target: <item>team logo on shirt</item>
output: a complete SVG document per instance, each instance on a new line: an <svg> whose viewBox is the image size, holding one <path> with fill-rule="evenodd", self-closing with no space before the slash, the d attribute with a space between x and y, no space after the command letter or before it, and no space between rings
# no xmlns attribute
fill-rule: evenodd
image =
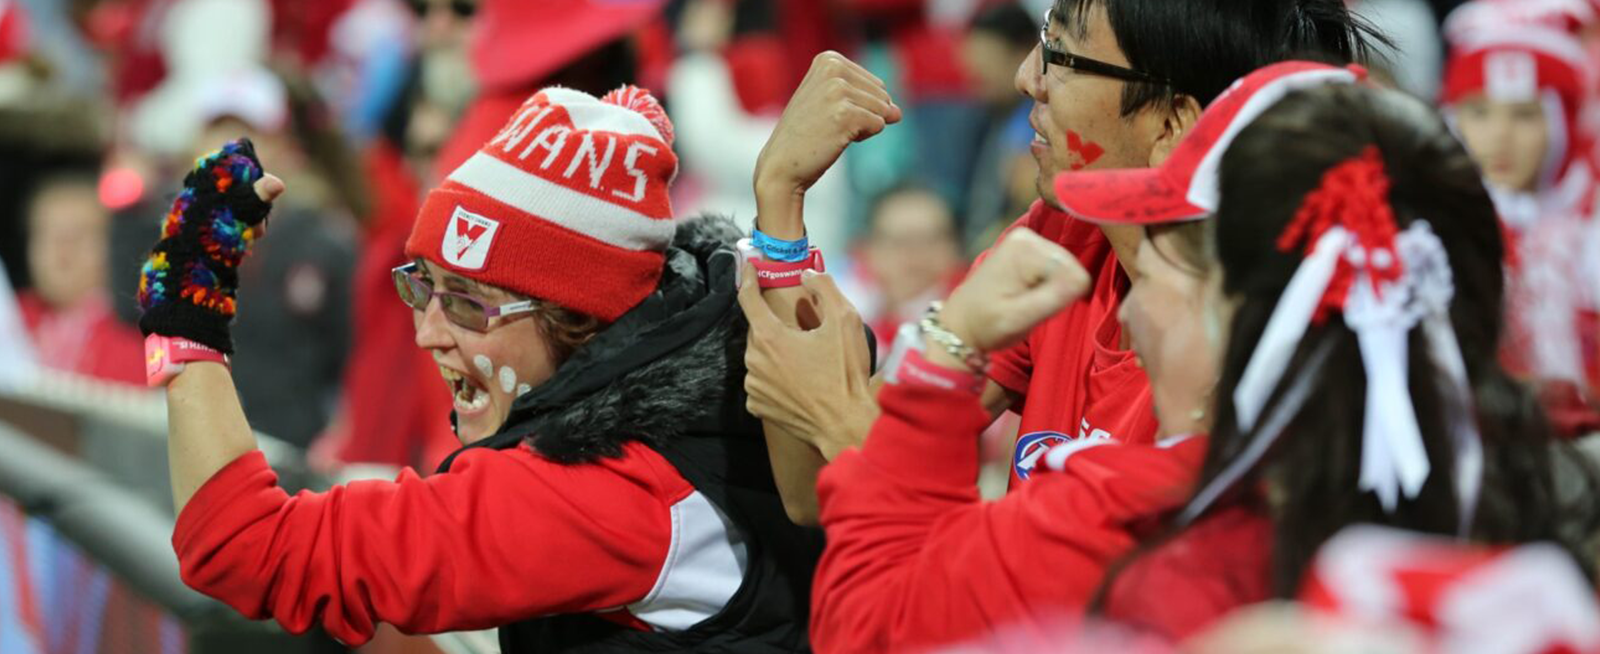
<svg viewBox="0 0 1600 654"><path fill-rule="evenodd" d="M1073 439L1065 433L1050 431L1042 431L1026 434L1018 440L1014 457L1014 470L1019 479L1027 480L1041 463L1046 452L1054 446L1069 442Z"/></svg>
<svg viewBox="0 0 1600 654"><path fill-rule="evenodd" d="M1062 432L1050 431L1031 432L1019 438L1014 457L1014 471L1019 479L1026 480L1042 464L1045 454L1056 446L1076 440L1095 440L1112 439L1111 434L1104 430L1092 428L1086 419L1082 419L1078 435L1074 438Z"/></svg>

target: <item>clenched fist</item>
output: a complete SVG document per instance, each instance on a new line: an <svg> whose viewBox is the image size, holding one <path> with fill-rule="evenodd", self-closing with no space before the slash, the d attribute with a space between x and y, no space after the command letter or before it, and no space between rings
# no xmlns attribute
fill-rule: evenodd
<svg viewBox="0 0 1600 654"><path fill-rule="evenodd" d="M844 56L832 51L819 54L786 107L774 131L759 156L754 175L754 184L763 230L781 238L797 238L803 233L802 214L796 210L804 194L838 159L848 145L880 133L888 125L901 121L902 112L890 97L884 82Z"/></svg>
<svg viewBox="0 0 1600 654"><path fill-rule="evenodd" d="M1061 246L1024 227L1010 231L951 295L944 305L939 319L945 328L979 351L992 352L1019 342L1031 329L1082 296L1088 290L1091 279L1079 261ZM941 348L930 348L929 353L941 353Z"/></svg>

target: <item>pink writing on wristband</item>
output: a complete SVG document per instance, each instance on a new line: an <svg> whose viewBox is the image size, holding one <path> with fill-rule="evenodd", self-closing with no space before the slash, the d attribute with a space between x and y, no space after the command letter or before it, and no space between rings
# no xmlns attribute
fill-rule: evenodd
<svg viewBox="0 0 1600 654"><path fill-rule="evenodd" d="M974 393L981 393L984 385L984 377L980 374L959 371L928 362L920 351L913 349L906 353L896 373L903 384L909 382L947 390L962 390Z"/></svg>
<svg viewBox="0 0 1600 654"><path fill-rule="evenodd" d="M792 287L800 285L804 271L811 270L818 272L826 272L820 249L811 248L809 256L804 260L796 262L777 262L758 257L746 257L756 270L758 286L763 289Z"/></svg>
<svg viewBox="0 0 1600 654"><path fill-rule="evenodd" d="M147 381L148 386L163 385L179 372L183 370L186 363L192 361L212 361L228 365L227 357L218 350L184 338L150 334L145 341L145 350Z"/></svg>

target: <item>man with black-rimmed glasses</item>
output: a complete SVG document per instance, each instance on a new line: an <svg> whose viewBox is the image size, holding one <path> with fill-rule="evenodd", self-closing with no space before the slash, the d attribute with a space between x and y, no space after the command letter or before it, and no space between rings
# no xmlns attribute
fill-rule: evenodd
<svg viewBox="0 0 1600 654"><path fill-rule="evenodd" d="M1370 40L1382 38L1351 16L1339 0L1056 0L1042 27L1040 43L1016 73L1016 88L1035 103L1029 117L1036 134L1030 150L1039 164L1039 201L1011 227L1031 229L1072 252L1095 279L1089 295L1035 328L1019 346L989 354L984 404L995 416L1010 408L1022 414L1010 489L1020 488L1050 446L1077 440L1105 438L1130 443L1152 443L1156 432L1149 382L1123 337L1116 310L1131 281L1119 261L1129 261L1144 234L1135 228L1090 225L1062 211L1050 183L1061 171L1149 167L1163 162L1209 102L1244 74L1278 60L1315 54L1335 64L1363 60ZM845 344L860 337L851 316L826 316L803 325L811 330L752 328L747 356L751 410L765 421L774 457L810 457L817 469L837 451L860 444L877 414L872 389ZM757 230L776 239L801 239L805 233L801 215L805 190L852 142L872 136L902 116L880 80L835 52L819 55L764 150L753 179L759 208ZM764 290L765 303L792 327L796 325L796 305L830 306L816 295L837 293L823 277L800 288ZM815 481L805 477L786 481L797 487Z"/></svg>

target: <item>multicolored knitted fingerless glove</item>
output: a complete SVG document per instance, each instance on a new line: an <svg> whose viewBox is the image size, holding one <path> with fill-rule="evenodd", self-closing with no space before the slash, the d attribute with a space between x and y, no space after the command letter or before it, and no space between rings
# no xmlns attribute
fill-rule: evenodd
<svg viewBox="0 0 1600 654"><path fill-rule="evenodd" d="M265 234L265 220L271 207L256 194L253 184L264 175L250 140L241 139L199 159L184 180L184 188L163 220L160 241L155 245L141 272L137 301L142 311L140 326L142 333L186 338L229 354L233 353L229 325L236 312L237 268L254 240Z"/></svg>

